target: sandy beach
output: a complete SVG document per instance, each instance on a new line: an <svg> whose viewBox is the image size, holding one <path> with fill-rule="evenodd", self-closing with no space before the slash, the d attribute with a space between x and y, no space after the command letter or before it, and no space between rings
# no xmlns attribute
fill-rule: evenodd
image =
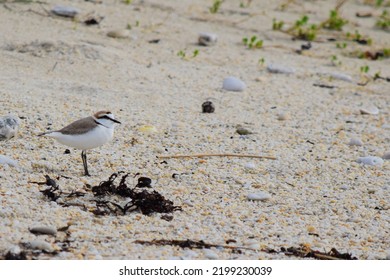
<svg viewBox="0 0 390 280"><path fill-rule="evenodd" d="M343 1L337 12L347 21L340 30L330 30L325 22L340 1L223 1L214 13L210 11L216 1L209 0L189 1L117 1L113 0L18 2L0 0L0 117L14 115L20 122L17 136L0 141L0 156L13 160L14 164L0 163L0 260L12 256L36 259L305 259L309 252L325 253L310 258L328 258L332 249L356 259L390 259L390 69L389 65L390 39L389 29L375 26L384 10L390 10L388 0L379 7L365 0ZM88 152L90 177L84 177L80 151L60 144L53 139L36 136L42 132L59 129L78 119L87 117L100 110L110 110L122 124L116 126L113 141ZM109 201L124 206L130 199L111 195L96 197L91 188L120 171L115 184L128 172L127 185L133 189L139 177L149 177L153 186L144 190L157 192L180 208L170 213L152 213L146 216L139 209L121 214L117 206L98 207L96 200ZM309 18L302 29L316 23L315 38L310 42L296 38L294 24L305 15ZM46 174L59 186L60 199L52 200L42 192L51 187L44 184ZM203 242L212 246L181 246L147 243L158 240ZM223 89L223 80L233 76L243 83L242 91ZM58 5L77 9L75 17L64 17L51 12ZM198 38L201 32L215 35L218 39L207 46L199 45ZM202 104L210 100L215 107L214 113L202 113ZM163 156L219 154L215 156L172 158ZM30 231L37 228L53 229L53 233ZM272 23L284 21L279 31ZM252 158L247 155L268 156L272 158Z"/></svg>

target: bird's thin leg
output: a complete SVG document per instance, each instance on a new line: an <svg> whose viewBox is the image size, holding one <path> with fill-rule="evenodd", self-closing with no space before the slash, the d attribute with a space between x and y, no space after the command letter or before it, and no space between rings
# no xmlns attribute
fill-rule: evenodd
<svg viewBox="0 0 390 280"><path fill-rule="evenodd" d="M90 176L90 175L88 171L87 162L86 152L84 149L81 154L82 159L85 173L84 175L86 176Z"/></svg>

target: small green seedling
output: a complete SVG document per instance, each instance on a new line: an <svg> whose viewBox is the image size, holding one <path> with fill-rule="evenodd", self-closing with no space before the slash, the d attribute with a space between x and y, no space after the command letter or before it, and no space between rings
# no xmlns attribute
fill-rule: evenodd
<svg viewBox="0 0 390 280"><path fill-rule="evenodd" d="M209 9L210 13L214 14L218 12L219 9L224 0L214 0L213 4Z"/></svg>
<svg viewBox="0 0 390 280"><path fill-rule="evenodd" d="M200 54L198 53L200 53L198 49L195 49L192 54L193 55L189 57L184 50L180 50L177 54L177 56L178 56L182 59L189 60L190 58L194 58Z"/></svg>
<svg viewBox="0 0 390 280"><path fill-rule="evenodd" d="M333 30L341 31L344 25L348 23L348 20L343 19L339 14L337 10L332 10L331 9L329 19L322 23L322 27L326 29Z"/></svg>
<svg viewBox="0 0 390 280"><path fill-rule="evenodd" d="M378 19L375 25L377 27L384 30L389 30L390 28L390 15L387 10L384 10Z"/></svg>
<svg viewBox="0 0 390 280"><path fill-rule="evenodd" d="M337 42L336 45L337 48L344 49L347 47L347 43L345 42L339 43L341 42Z"/></svg>
<svg viewBox="0 0 390 280"><path fill-rule="evenodd" d="M263 40L258 39L255 35L250 38L248 38L246 37L242 39L243 44L249 48L250 49L258 48L262 48L263 44Z"/></svg>
<svg viewBox="0 0 390 280"><path fill-rule="evenodd" d="M370 37L361 35L357 29L354 34L352 34L349 32L346 33L346 38L356 42L363 45L372 45L373 42L371 38Z"/></svg>
<svg viewBox="0 0 390 280"><path fill-rule="evenodd" d="M362 66L360 67L360 71L361 73L365 73L365 74L369 72L369 66L367 65Z"/></svg>
<svg viewBox="0 0 390 280"><path fill-rule="evenodd" d="M128 5L130 5L131 4L133 0L123 0L123 4L124 3Z"/></svg>
<svg viewBox="0 0 390 280"><path fill-rule="evenodd" d="M258 64L261 66L264 66L265 64L265 58L261 57L263 58L261 58L258 60Z"/></svg>
<svg viewBox="0 0 390 280"><path fill-rule="evenodd" d="M292 28L290 28L289 33L291 33L298 39L309 41L313 41L316 37L317 36L318 26L315 24L308 24L309 20L309 18L307 15L303 15L300 19L297 20Z"/></svg>
<svg viewBox="0 0 390 280"><path fill-rule="evenodd" d="M273 19L273 23L272 28L274 30L281 30L284 24L284 22L282 21L278 21L275 19Z"/></svg>
<svg viewBox="0 0 390 280"><path fill-rule="evenodd" d="M332 55L331 58L331 64L334 66L340 66L342 63L341 62L336 55Z"/></svg>

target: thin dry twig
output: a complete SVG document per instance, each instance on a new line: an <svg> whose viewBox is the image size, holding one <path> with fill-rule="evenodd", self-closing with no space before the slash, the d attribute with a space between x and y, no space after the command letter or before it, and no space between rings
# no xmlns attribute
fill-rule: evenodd
<svg viewBox="0 0 390 280"><path fill-rule="evenodd" d="M216 154L210 154L206 153L204 154L200 154L180 155L160 155L157 157L161 159L176 158L187 158L196 157L200 158L207 157L238 157L257 158L262 158L274 160L277 160L277 158L272 156L251 155L245 154L234 154L230 153Z"/></svg>

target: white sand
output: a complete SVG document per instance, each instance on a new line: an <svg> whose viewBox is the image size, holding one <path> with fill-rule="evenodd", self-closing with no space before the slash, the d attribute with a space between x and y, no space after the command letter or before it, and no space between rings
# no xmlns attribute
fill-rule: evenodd
<svg viewBox="0 0 390 280"><path fill-rule="evenodd" d="M239 8L239 1L225 1L218 14L210 14L208 8L213 1L135 1L131 5L103 0L101 4L81 1L62 1L61 4L80 8L80 21L90 12L105 17L99 26L86 26L82 23L46 14L58 1L47 4L0 3L0 117L12 113L22 118L18 138L0 142L0 154L18 161L19 167L0 165L0 259L10 248L39 239L47 241L59 254L38 254L37 259L161 259L184 258L205 259L210 252L197 249L192 250L169 246L151 246L134 244L134 240L173 239L189 239L224 245L229 238L237 241L228 245L278 250L282 247L298 247L302 244L321 251L333 248L361 259L382 259L388 256L390 248L390 164L387 159L382 166L363 166L355 161L362 156L381 156L389 150L390 120L390 83L380 80L361 86L360 66L368 65L370 76L379 71L383 77L390 77L389 59L373 61L347 57L342 54L351 50L369 48L349 41L346 50L337 49L334 42L324 41L338 32L321 33L311 49L300 56L294 52L304 41L291 41L291 36L272 30L272 18L292 23L306 12L312 22L324 21L335 1L294 1L284 12L278 8L283 1L253 1L250 8ZM46 188L28 182L44 180L44 175L70 177L57 180L62 190L84 189L85 184L95 185L119 170L150 177L156 190L184 209L174 213L172 222L163 220L160 213L148 217L136 212L121 216L94 216L90 208L64 207L50 201L38 191ZM90 177L84 177L79 151L71 149L71 154L63 154L66 148L53 140L35 136L48 129L58 129L75 120L103 109L111 110L121 122L111 143L88 153ZM358 1L349 1L342 7L343 15L351 22L343 29L369 35L374 41L372 48L389 47L389 33L373 28L376 18L356 18L356 11L379 11ZM274 155L278 160L221 157L160 160L155 156L194 153L232 153ZM259 251L242 250L242 254L226 249L211 248L220 259L292 259L284 254L271 254ZM70 250L61 252L58 241L66 237L59 232L57 238L45 235L37 236L29 232L29 227L46 225L59 228L69 224ZM223 79L229 76L240 78L248 87L242 92L228 92L221 89ZM211 32L219 35L216 46L202 47L197 45L198 32ZM257 50L247 50L241 39L253 35L264 40L264 48ZM264 69L269 62L296 69L294 74L271 74ZM108 38L105 33L114 29L124 29L131 23L130 39ZM201 104L209 98L217 108L214 114L201 114ZM271 194L271 200L249 201L247 195L260 192ZM326 73L340 73L351 76L354 82L329 79ZM374 105L380 110L378 115L362 115L360 108ZM254 133L243 137L234 132L239 123ZM148 134L137 130L144 125L153 125L158 132ZM183 59L176 54L182 49L189 58L197 48L200 52L195 58ZM351 137L361 138L364 146L348 146ZM333 54L343 63L336 67L329 64ZM75 201L94 206L86 201L94 198L90 194ZM333 85L334 89L314 87L314 83ZM266 59L264 67L257 64L260 58ZM147 43L154 39L161 39L158 44ZM137 179L129 179L129 185L135 185ZM174 173L181 174L178 179L171 178Z"/></svg>

